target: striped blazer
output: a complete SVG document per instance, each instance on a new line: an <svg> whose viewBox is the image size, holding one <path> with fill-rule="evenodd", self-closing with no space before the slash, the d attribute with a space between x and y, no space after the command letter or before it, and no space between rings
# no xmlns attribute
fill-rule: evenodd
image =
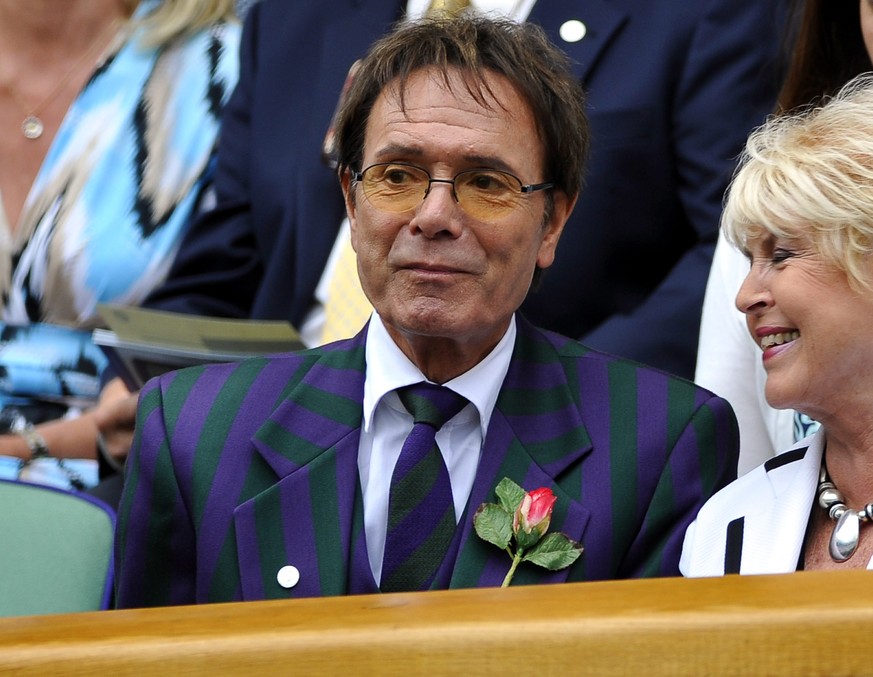
<svg viewBox="0 0 873 677"><path fill-rule="evenodd" d="M822 457L826 439L824 429L796 443L794 447L770 459L742 476L710 499L687 530L680 565L683 575L696 577L729 574L772 574L793 572L797 570L811 510L815 502ZM873 568L873 559L866 568Z"/></svg>
<svg viewBox="0 0 873 677"><path fill-rule="evenodd" d="M367 558L357 464L365 365L365 330L353 338L306 351L231 364L191 367L151 380L141 391L134 444L128 459L116 539L117 605L126 607L351 594L378 592ZM684 531L706 499L735 477L738 437L734 415L726 401L685 380L587 348L571 339L539 330L520 318L514 352L489 425L469 502L437 577L434 588L500 586L511 562L505 552L475 536L471 517L481 502L495 502L494 486L505 476L527 489L549 487L558 496L551 527L584 544L584 554L569 568L555 572L522 563L513 580L513 585L676 575ZM283 588L279 572L290 564L300 573L296 586Z"/></svg>

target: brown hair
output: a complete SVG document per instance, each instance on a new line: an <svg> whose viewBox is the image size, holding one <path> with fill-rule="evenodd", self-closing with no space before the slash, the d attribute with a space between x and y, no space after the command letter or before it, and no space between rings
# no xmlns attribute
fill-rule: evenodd
<svg viewBox="0 0 873 677"><path fill-rule="evenodd" d="M785 112L801 106L820 103L822 99L836 94L849 80L873 67L865 46L861 29L858 3L844 0L795 0L793 21L797 24L797 30L785 80L778 99L777 112Z"/></svg>
<svg viewBox="0 0 873 677"><path fill-rule="evenodd" d="M336 130L338 170L361 169L365 131L370 112L378 96L390 83L397 82L402 107L404 85L412 73L423 68L435 67L443 74L448 85L450 71L458 69L473 77L465 79L471 95L484 104L486 94L490 94L485 78L494 72L503 76L518 90L533 112L545 151L544 179L573 198L580 192L590 138L582 86L571 72L569 59L564 52L552 44L542 29L533 24L466 14L454 19L437 18L398 24L393 31L375 43L360 65L338 117Z"/></svg>

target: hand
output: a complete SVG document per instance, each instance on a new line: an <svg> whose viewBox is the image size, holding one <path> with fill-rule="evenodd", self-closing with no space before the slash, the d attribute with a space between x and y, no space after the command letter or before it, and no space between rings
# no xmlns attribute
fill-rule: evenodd
<svg viewBox="0 0 873 677"><path fill-rule="evenodd" d="M107 382L103 389L98 403L92 412L94 420L103 439L104 450L110 458L110 462L114 460L119 467L123 464L132 443L135 421L138 392L130 393L119 377Z"/></svg>

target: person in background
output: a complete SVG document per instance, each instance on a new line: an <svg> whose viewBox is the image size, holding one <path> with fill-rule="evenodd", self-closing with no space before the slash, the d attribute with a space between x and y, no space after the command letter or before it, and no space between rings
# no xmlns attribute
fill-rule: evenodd
<svg viewBox="0 0 873 677"><path fill-rule="evenodd" d="M736 475L736 424L727 402L681 378L587 348L574 340L534 327L517 312L538 269L550 267L578 195L589 137L582 89L565 56L536 25L473 15L406 22L376 43L360 65L335 125L337 166L363 289L375 311L357 336L305 351L173 371L148 382L141 392L116 531L117 605L129 607L500 585L512 563L505 550L475 536L472 521L478 505L492 500L502 478L555 497L550 527L585 547L573 564L553 572L523 562L515 572L516 584L678 575L678 556L685 527L708 495ZM409 461L404 437L422 434L421 425L431 430L426 459ZM443 413L443 427L416 406ZM424 512L437 519L426 529Z"/></svg>
<svg viewBox="0 0 873 677"><path fill-rule="evenodd" d="M748 270L748 261L720 235L706 287L699 340L695 382L727 398L733 406L740 425L741 446L738 473L743 474L814 430L818 424L804 414L788 409L775 409L768 404L764 395L765 374L760 358L760 347L749 337L743 313L737 310L734 303L735 296ZM776 114L814 104L836 93L849 79L871 69L873 54L873 7L869 0L835 3L828 0L806 0L795 5L794 12L800 20L785 81L779 97Z"/></svg>
<svg viewBox="0 0 873 677"><path fill-rule="evenodd" d="M873 518L873 437L869 423L873 414L870 328L873 319L873 74L862 74L824 104L777 117L751 135L739 171L731 186L722 222L727 240L742 250L752 265L736 297L736 305L744 314L767 375L765 395L772 407L798 410L820 423L818 431L755 468L709 499L687 532L680 567L685 576L784 573L801 569L873 568L873 534L867 525Z"/></svg>
<svg viewBox="0 0 873 677"><path fill-rule="evenodd" d="M0 436L0 475L81 488L97 483L95 438L99 423L90 407L96 402L106 360L90 339L90 330L101 324L97 303L138 304L163 280L192 214L202 205L212 176L220 111L237 80L240 27L233 11L233 0L97 0L34 1L0 0L0 365L0 417L5 435ZM110 391L105 393L110 409L124 398Z"/></svg>

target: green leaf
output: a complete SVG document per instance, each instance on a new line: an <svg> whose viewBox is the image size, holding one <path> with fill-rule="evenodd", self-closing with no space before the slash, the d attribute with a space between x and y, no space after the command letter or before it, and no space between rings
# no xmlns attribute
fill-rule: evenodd
<svg viewBox="0 0 873 677"><path fill-rule="evenodd" d="M512 536L512 516L499 505L491 503L482 503L474 515L473 522L476 533L484 540L497 546L502 549L507 548Z"/></svg>
<svg viewBox="0 0 873 677"><path fill-rule="evenodd" d="M581 554L584 547L579 543L570 539L562 533L550 533L545 536L536 546L524 555L523 560L536 564L552 571L562 569L572 564Z"/></svg>
<svg viewBox="0 0 873 677"><path fill-rule="evenodd" d="M500 504L510 515L514 514L517 509L520 505L526 493L524 489L505 476L497 485L495 492Z"/></svg>

